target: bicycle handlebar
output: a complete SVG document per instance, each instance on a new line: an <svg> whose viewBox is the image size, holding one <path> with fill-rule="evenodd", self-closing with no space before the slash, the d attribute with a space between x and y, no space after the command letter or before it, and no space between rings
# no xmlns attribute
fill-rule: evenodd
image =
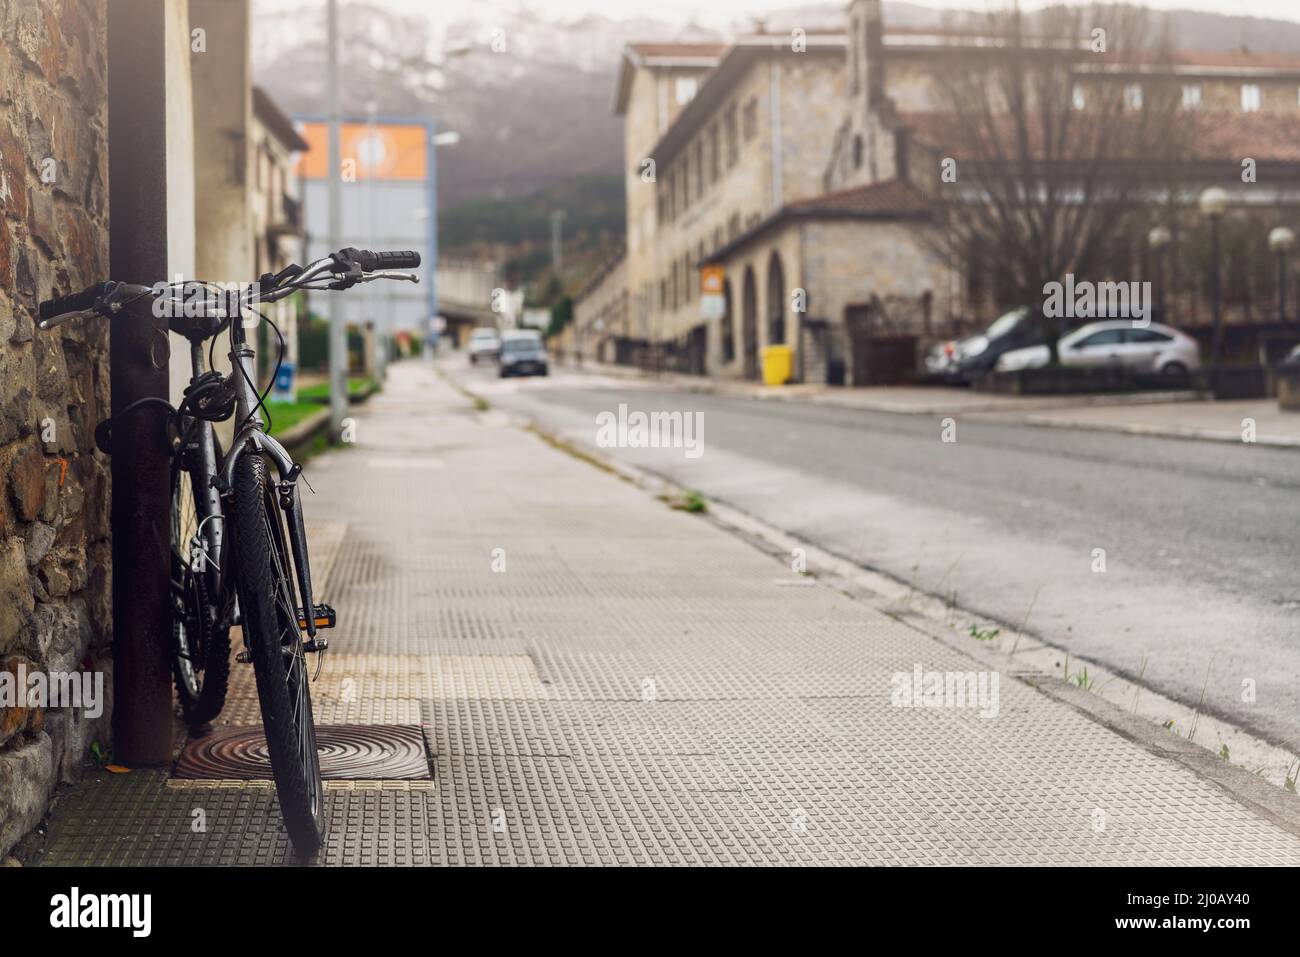
<svg viewBox="0 0 1300 957"><path fill-rule="evenodd" d="M305 270L293 265L270 279L279 280L269 288L256 284L262 301L275 301L297 288L321 288L306 285L315 278L328 272L340 278L351 275L347 282L334 288L342 289L359 281L382 278L418 281L414 275L384 275L384 270L416 268L422 263L419 253L414 251L374 251L347 247L310 265ZM121 308L119 303L110 310L102 308L108 298L121 299L120 291L127 291L134 295L138 289L142 295L154 291L147 287L125 287L120 283L108 281L94 284L79 292L43 301L38 306L39 328L45 330L92 311L104 314Z"/></svg>
<svg viewBox="0 0 1300 957"><path fill-rule="evenodd" d="M357 264L366 272L396 269L409 269L419 267L422 259L417 251L383 251L377 252L349 247L340 251L340 255L349 259Z"/></svg>
<svg viewBox="0 0 1300 957"><path fill-rule="evenodd" d="M84 312L93 309L99 299L115 288L116 284L109 282L103 282L93 285L80 292L61 297L53 298L40 303L37 314L43 329L55 324L50 321L65 314Z"/></svg>

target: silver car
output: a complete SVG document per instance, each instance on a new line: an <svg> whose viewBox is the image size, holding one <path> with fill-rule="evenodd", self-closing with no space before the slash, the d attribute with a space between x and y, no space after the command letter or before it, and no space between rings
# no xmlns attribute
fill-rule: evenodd
<svg viewBox="0 0 1300 957"><path fill-rule="evenodd" d="M1139 327L1131 320L1114 320L1090 323L1062 337L1058 342L1058 354L1061 365L1075 367L1119 367L1170 374L1183 373L1200 368L1199 344L1188 335L1165 325L1154 323ZM1051 358L1047 345L1038 345L1005 353L998 359L997 371L1014 371L1046 366Z"/></svg>

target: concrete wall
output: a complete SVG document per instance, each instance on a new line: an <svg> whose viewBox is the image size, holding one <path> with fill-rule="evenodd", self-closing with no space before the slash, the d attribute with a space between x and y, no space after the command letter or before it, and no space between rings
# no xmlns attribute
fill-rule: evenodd
<svg viewBox="0 0 1300 957"><path fill-rule="evenodd" d="M108 645L111 638L111 559L109 543L109 477L106 458L94 450L93 429L108 410L108 329L104 323L77 323L44 333L33 329L37 301L107 278L106 16L102 5L72 0L0 0L0 670L109 672ZM31 710L0 705L0 857L40 821L54 784L75 778L92 741L108 747L110 710L94 720L83 710Z"/></svg>

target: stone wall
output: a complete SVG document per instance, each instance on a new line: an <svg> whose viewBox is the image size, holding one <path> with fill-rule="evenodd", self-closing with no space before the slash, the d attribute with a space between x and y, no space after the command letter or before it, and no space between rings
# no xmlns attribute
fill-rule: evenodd
<svg viewBox="0 0 1300 957"><path fill-rule="evenodd" d="M93 428L108 411L108 331L106 323L75 323L44 333L34 328L36 302L108 278L105 4L91 0L0 0L0 668L10 672L107 671L111 631L108 461L94 449ZM109 749L110 710L92 720L84 710L25 709L0 701L0 859L43 818L54 785L76 777L93 742Z"/></svg>

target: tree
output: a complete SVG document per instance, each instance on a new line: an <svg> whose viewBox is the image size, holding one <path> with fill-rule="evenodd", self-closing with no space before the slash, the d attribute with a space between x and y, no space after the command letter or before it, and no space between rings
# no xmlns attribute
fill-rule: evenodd
<svg viewBox="0 0 1300 957"><path fill-rule="evenodd" d="M1151 204L1164 194L1188 148L1192 125L1180 109L1181 88L1162 67L1172 61L1168 39L1155 36L1150 13L1143 8L1120 6L1050 8L1029 19L1015 5L983 15L979 33L997 42L965 43L935 58L935 96L940 109L923 119L929 126L916 132L940 154L930 196L938 224L929 237L931 247L953 270L1000 294L1002 305L1043 303L1045 285L1069 274L1092 281L1126 277L1135 247L1143 235ZM1038 310L1054 362L1060 325Z"/></svg>

